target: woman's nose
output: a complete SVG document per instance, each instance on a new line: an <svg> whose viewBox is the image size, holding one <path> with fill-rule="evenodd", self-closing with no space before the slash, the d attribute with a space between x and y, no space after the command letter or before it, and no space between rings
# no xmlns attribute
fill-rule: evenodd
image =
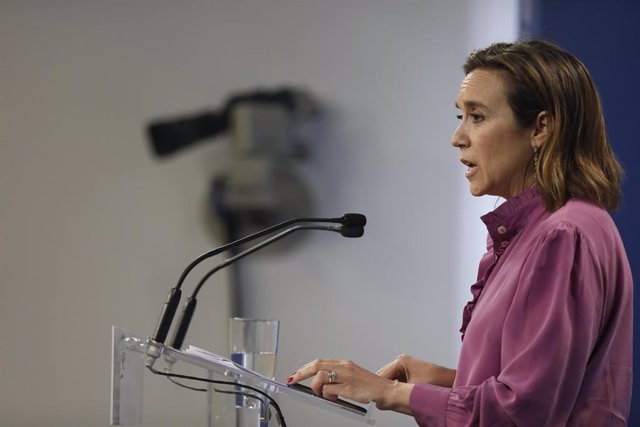
<svg viewBox="0 0 640 427"><path fill-rule="evenodd" d="M462 122L454 132L451 137L451 146L458 148L463 148L468 146L468 140L467 136L464 131Z"/></svg>

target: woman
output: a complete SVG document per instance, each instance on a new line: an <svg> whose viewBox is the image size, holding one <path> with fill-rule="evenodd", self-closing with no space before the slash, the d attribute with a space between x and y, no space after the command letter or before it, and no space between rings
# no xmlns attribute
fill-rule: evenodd
<svg viewBox="0 0 640 427"><path fill-rule="evenodd" d="M316 393L335 400L339 395L364 403L374 401L378 407L412 415L420 426L626 426L631 393L632 305L632 278L626 255L617 229L607 211L618 208L622 170L608 144L599 97L588 72L580 61L551 43L539 41L513 43L498 43L470 54L464 67L465 76L456 100L461 122L450 143L459 150L473 196L492 195L507 199L498 209L482 217L489 233L487 253L481 258L477 283L471 287L473 298L464 309L462 329L463 345L456 370L444 368L403 355L373 374L349 361L317 360L304 366L288 379L289 384L313 377L311 385Z"/></svg>

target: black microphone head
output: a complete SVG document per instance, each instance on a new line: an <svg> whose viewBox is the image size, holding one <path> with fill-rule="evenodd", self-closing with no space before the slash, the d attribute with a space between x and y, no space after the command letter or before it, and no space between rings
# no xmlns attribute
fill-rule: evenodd
<svg viewBox="0 0 640 427"><path fill-rule="evenodd" d="M349 226L345 225L340 228L340 234L345 237L353 238L357 238L361 237L364 233L364 227L360 226Z"/></svg>
<svg viewBox="0 0 640 427"><path fill-rule="evenodd" d="M345 227L363 227L366 225L367 221L365 216L361 214L357 213L346 213L343 217L343 223Z"/></svg>

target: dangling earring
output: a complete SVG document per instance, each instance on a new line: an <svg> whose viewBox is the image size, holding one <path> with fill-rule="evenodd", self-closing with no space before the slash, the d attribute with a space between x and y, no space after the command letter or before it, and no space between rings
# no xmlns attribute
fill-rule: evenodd
<svg viewBox="0 0 640 427"><path fill-rule="evenodd" d="M533 155L534 167L534 175L536 179L537 181L538 179L538 172L539 162L538 151L538 147L534 146L533 145L533 149L534 157Z"/></svg>

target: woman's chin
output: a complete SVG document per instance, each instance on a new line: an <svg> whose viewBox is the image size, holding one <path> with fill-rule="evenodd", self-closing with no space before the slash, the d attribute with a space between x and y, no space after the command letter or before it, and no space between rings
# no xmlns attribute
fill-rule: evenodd
<svg viewBox="0 0 640 427"><path fill-rule="evenodd" d="M483 189L470 185L470 192L473 196L478 197L486 195L486 193Z"/></svg>

